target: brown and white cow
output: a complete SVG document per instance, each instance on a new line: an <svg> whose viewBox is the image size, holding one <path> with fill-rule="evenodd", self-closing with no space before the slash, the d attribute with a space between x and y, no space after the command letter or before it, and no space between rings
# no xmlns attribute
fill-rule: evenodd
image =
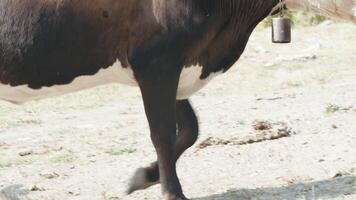
<svg viewBox="0 0 356 200"><path fill-rule="evenodd" d="M18 103L74 91L112 82L117 82L140 87L150 128L152 141L157 152L158 161L146 168L139 168L130 183L129 193L160 183L165 200L185 200L176 172L175 162L185 150L194 144L198 136L198 122L188 98L205 85L215 76L228 70L241 56L251 33L257 24L277 8L281 2L290 8L314 10L326 14L341 17L355 22L355 0L287 0L283 1L277 0L0 0L0 99Z"/></svg>

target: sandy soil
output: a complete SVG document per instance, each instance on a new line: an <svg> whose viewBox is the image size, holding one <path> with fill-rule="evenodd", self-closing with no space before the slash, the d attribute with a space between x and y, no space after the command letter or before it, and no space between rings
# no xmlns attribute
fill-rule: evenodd
<svg viewBox="0 0 356 200"><path fill-rule="evenodd" d="M294 29L294 43L287 45L275 45L270 43L270 29L260 30L253 35L244 55L232 70L216 79L191 99L200 118L201 135L198 143L183 156L178 165L179 174L187 196L197 200L273 200L356 199L356 30L356 26L327 22L315 27ZM126 184L136 168L147 165L156 158L149 137L148 128L138 90L123 86L109 85L86 91L18 106L0 101L0 200L103 200L154 200L160 198L160 188L156 186L129 196L125 195Z"/></svg>

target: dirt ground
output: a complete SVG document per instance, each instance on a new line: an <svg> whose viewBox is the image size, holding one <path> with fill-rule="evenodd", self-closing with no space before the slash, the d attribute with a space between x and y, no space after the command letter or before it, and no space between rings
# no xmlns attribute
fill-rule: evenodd
<svg viewBox="0 0 356 200"><path fill-rule="evenodd" d="M279 45L270 43L270 29L265 29L254 33L243 56L229 72L217 78L191 99L199 116L201 131L199 142L182 157L178 165L178 171L185 193L194 200L293 200L356 199L356 26L349 24L339 24L331 22L325 22L317 26L294 29L293 44ZM149 138L148 127L143 111L142 103L137 89L118 85L109 85L60 97L19 105L0 102L0 200L151 200L160 199L160 188L156 186L129 196L125 195L127 183L136 168L145 166L155 159L155 154Z"/></svg>

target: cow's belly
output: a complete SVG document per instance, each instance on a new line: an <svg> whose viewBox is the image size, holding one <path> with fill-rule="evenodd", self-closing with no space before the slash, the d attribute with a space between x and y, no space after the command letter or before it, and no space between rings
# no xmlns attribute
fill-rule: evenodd
<svg viewBox="0 0 356 200"><path fill-rule="evenodd" d="M137 82L131 69L132 68L123 68L118 60L113 66L101 70L94 75L77 77L76 79L69 84L63 85L57 85L50 87L43 87L40 89L32 89L26 86L20 86L12 87L8 85L0 84L0 99L16 103L22 103L27 101L47 98L94 87L100 85L111 83L119 83L132 86L137 86ZM189 67L184 67L181 73L177 93L177 99L181 100L188 98L202 88L216 76L221 73L214 73L205 79L201 79L202 70L202 66L191 66Z"/></svg>
<svg viewBox="0 0 356 200"><path fill-rule="evenodd" d="M129 68L123 68L120 62L116 61L113 65L105 69L102 69L97 73L95 75L83 76L78 77L70 83L65 85L57 85L50 87L43 87L40 89L32 89L26 86L19 86L13 87L6 85L0 84L0 99L16 103L20 103L32 100L41 99L56 96L85 89L91 88L97 86L116 82L124 84L133 86L138 85L134 77L132 70Z"/></svg>

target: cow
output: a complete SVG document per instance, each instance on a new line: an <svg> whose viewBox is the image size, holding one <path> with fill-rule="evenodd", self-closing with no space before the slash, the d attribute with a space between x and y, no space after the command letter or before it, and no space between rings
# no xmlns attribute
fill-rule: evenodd
<svg viewBox="0 0 356 200"><path fill-rule="evenodd" d="M157 160L148 167L137 169L129 186L128 193L147 188L156 184L161 183L163 200L187 200L182 190L176 171L176 162L183 152L194 144L198 137L199 130L197 117L188 99L217 75L226 72L241 56L252 32L258 23L275 11L282 7L293 9L306 9L341 18L355 22L355 0L342 0L338 2L331 0L166 0L0 0L0 99L16 103L58 95L113 82L117 82L140 87L146 115L149 123L151 138L157 154Z"/></svg>

